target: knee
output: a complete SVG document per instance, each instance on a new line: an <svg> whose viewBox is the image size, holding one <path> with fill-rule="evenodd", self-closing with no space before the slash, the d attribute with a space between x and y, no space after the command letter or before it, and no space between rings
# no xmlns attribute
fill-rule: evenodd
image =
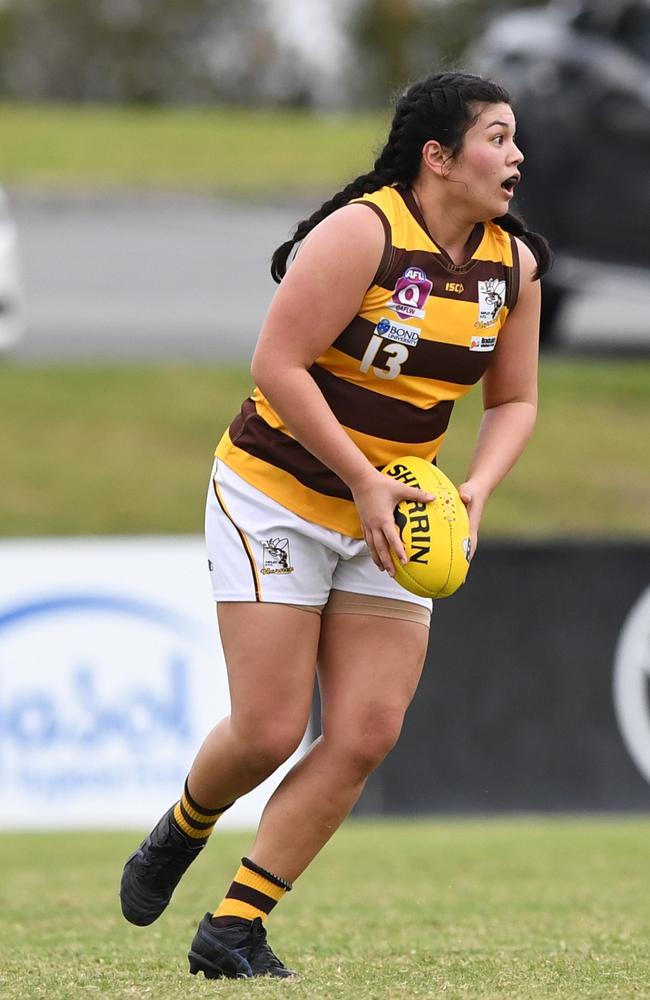
<svg viewBox="0 0 650 1000"><path fill-rule="evenodd" d="M371 773L384 759L395 745L401 732L403 721L403 711L381 710L372 714L356 726L354 732L349 733L343 744L343 754L349 769L360 776L364 777Z"/></svg>
<svg viewBox="0 0 650 1000"><path fill-rule="evenodd" d="M306 724L291 722L271 718L262 720L252 720L243 725L233 725L239 760L242 767L253 775L262 779L269 776L297 750L305 733Z"/></svg>

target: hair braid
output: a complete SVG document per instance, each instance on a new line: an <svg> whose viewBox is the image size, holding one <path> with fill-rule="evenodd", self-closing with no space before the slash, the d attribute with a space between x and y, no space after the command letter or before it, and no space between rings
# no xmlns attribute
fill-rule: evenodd
<svg viewBox="0 0 650 1000"><path fill-rule="evenodd" d="M553 262L553 255L549 243L543 235L528 229L524 220L517 214L512 211L503 216L492 220L505 231L522 239L530 249L537 261L537 265L533 280L543 277L551 269Z"/></svg>
<svg viewBox="0 0 650 1000"><path fill-rule="evenodd" d="M361 195L375 191L391 181L388 172L384 174L381 169L377 171L375 163L375 169L369 173L361 175L348 184L308 217L298 223L291 238L279 246L272 255L271 274L274 280L279 283L286 272L288 259L295 245L301 242L318 223L338 209Z"/></svg>
<svg viewBox="0 0 650 1000"><path fill-rule="evenodd" d="M422 148L427 141L434 139L449 151L452 158L460 154L466 133L477 117L476 107L481 104L510 103L509 94L497 84L474 75L459 73L441 73L432 75L411 85L398 99L386 143L375 161L371 171L358 177L327 201L309 217L299 222L291 238L276 249L272 257L271 275L279 283L286 273L288 259L293 249L322 220L351 201L386 185L410 187L416 179L421 168ZM538 260L538 277L548 269L551 259L550 248L543 237L527 230L524 223L515 216L509 214L495 221L508 231L525 239Z"/></svg>

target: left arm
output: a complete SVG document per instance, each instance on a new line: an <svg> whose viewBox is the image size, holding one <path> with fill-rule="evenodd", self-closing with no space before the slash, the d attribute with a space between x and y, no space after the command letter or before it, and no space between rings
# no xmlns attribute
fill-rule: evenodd
<svg viewBox="0 0 650 1000"><path fill-rule="evenodd" d="M518 460L534 428L537 409L537 383L541 294L539 281L532 280L537 263L530 249L518 239L521 273L521 287L518 301L499 334L495 355L483 379L483 400L484 412L466 480L458 489L468 509L473 552L475 552L480 521L487 498Z"/></svg>

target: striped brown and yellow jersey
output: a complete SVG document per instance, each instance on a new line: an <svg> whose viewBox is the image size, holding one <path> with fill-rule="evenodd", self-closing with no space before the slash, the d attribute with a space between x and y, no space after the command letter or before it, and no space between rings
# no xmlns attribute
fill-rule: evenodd
<svg viewBox="0 0 650 1000"><path fill-rule="evenodd" d="M455 401L468 392L487 370L500 330L517 299L519 274L516 240L492 222L477 225L471 235L467 262L458 266L432 241L412 193L398 188L385 187L360 199L381 217L385 232L385 248L375 279L365 295L358 313L309 371L341 425L377 469L406 453L434 461L444 438ZM256 388L220 441L215 454L244 479L270 497L306 519L356 538L363 535L348 485L312 455L292 436L261 391Z"/></svg>

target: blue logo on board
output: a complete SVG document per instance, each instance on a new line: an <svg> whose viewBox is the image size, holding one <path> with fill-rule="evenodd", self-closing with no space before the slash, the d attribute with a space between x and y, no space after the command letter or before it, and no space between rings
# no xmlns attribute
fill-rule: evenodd
<svg viewBox="0 0 650 1000"><path fill-rule="evenodd" d="M36 794L71 793L92 787L114 788L126 781L148 783L168 780L171 772L182 774L192 736L193 677L208 644L215 641L202 624L161 605L118 594L72 594L57 595L0 609L0 786L10 778Z"/></svg>

